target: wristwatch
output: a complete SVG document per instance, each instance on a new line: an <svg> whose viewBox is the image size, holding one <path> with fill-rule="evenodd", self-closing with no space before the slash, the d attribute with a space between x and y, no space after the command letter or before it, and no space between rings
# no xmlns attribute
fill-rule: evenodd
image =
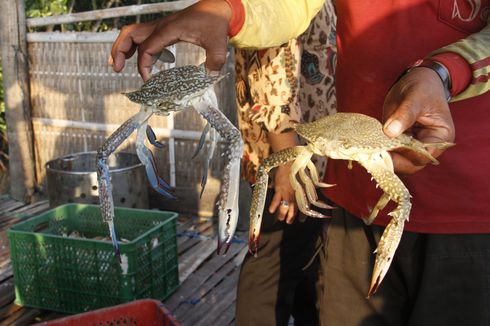
<svg viewBox="0 0 490 326"><path fill-rule="evenodd" d="M431 69L437 73L443 84L446 98L448 102L451 98L451 89L452 87L450 75L448 69L442 64L436 61L429 59L419 59L406 70L404 74L408 73L410 71L414 68L419 67L425 67Z"/></svg>

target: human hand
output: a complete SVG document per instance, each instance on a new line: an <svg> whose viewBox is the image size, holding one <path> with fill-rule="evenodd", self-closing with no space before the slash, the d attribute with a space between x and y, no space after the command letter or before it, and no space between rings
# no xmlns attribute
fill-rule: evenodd
<svg viewBox="0 0 490 326"><path fill-rule="evenodd" d="M287 224L292 224L295 218L298 211L297 205L295 199L295 195L294 190L291 185L289 179L289 174L292 163L288 163L277 167L274 176L274 194L273 198L269 207L269 212L272 213L278 212L276 214L278 220L283 221L285 220ZM287 206L280 203L283 201L287 201L289 203Z"/></svg>
<svg viewBox="0 0 490 326"><path fill-rule="evenodd" d="M425 143L446 142L452 143L455 138L455 128L446 98L442 82L437 74L429 68L417 67L404 76L391 88L386 97L383 108L384 133L391 138L396 137L404 132ZM396 172L408 174L415 173L431 162L428 158L409 150L402 149L391 152ZM432 147L427 149L436 159L445 150Z"/></svg>
<svg viewBox="0 0 490 326"><path fill-rule="evenodd" d="M159 54L166 47L181 41L192 43L202 47L206 50L206 58L205 65L209 72L219 71L226 61L228 28L231 17L231 7L223 0L202 0L179 12L152 22L125 26L121 31L112 48L111 55L114 71L119 72L124 68L125 61L138 51L138 71L145 81L149 78L155 55Z"/></svg>

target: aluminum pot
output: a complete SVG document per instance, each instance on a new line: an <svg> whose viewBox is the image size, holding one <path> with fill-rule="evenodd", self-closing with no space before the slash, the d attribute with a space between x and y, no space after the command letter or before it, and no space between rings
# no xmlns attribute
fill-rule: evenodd
<svg viewBox="0 0 490 326"><path fill-rule="evenodd" d="M47 179L47 190L50 206L55 207L63 204L72 203L99 204L97 175L96 170L96 151L92 152L83 152L68 155L54 159L46 163ZM120 152L112 155L108 158L108 162L113 190L114 205L117 206L133 208L148 208L149 204L148 195L148 183L144 167L135 154Z"/></svg>

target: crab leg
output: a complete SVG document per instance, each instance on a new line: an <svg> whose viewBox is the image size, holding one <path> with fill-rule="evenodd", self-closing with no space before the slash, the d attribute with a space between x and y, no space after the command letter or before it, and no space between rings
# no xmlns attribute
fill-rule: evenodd
<svg viewBox="0 0 490 326"><path fill-rule="evenodd" d="M380 211L383 210L390 200L390 196L386 193L383 193L375 206L372 210L368 218L363 219L366 225L371 225L374 220Z"/></svg>
<svg viewBox="0 0 490 326"><path fill-rule="evenodd" d="M401 135L397 137L403 144L402 148L403 147L414 151L426 157L433 162L431 163L438 166L439 161L430 154L427 150L427 148L447 149L455 145L454 143L445 142L435 143L423 143L416 139L412 137L405 134L401 134Z"/></svg>
<svg viewBox="0 0 490 326"><path fill-rule="evenodd" d="M308 198L308 202L311 204L321 208L328 209L333 209L333 207L319 200L318 199L317 192L314 184L311 177L306 174L305 169L304 167L299 170L299 174L300 178L305 186L306 194Z"/></svg>
<svg viewBox="0 0 490 326"><path fill-rule="evenodd" d="M316 193L316 189L313 187L309 187L308 183L312 185L312 182L308 181L305 185L306 189L306 195L301 184L297 180L296 176L307 164L310 160L313 154L309 150L304 150L302 154L298 155L295 161L291 167L291 171L289 177L290 183L292 187L295 191L295 197L299 210L306 215L317 218L325 218L326 216L314 210L310 209L308 203L308 199L313 199L313 202L317 202L319 208L323 204L324 206L327 204L320 203L317 200ZM301 172L300 175L301 178Z"/></svg>
<svg viewBox="0 0 490 326"><path fill-rule="evenodd" d="M367 160L358 160L372 176L381 189L384 191L387 196L398 204L397 208L388 214L393 217L384 232L375 251L376 256L372 278L370 288L368 292L368 297L375 293L379 287L389 268L401 238L405 222L408 219L411 208L410 195L408 190L398 176L387 169L389 154L383 153L386 155L373 155Z"/></svg>
<svg viewBox="0 0 490 326"><path fill-rule="evenodd" d="M121 145L123 141L127 139L132 132L152 115L151 110L143 109L142 110L122 124L114 133L110 135L99 149L97 153L97 173L99 188L99 193L101 212L104 221L108 224L109 232L114 248L116 257L121 262L114 224L114 205L112 193L112 187L110 179L109 168L107 162L107 158Z"/></svg>
<svg viewBox="0 0 490 326"><path fill-rule="evenodd" d="M240 161L243 149L243 142L238 130L218 108L218 104L214 89L210 86L199 99L192 101L192 105L209 123L218 133L221 137L227 141L229 145L225 155L227 155L229 160L224 169L218 209L219 211L219 224L218 247L217 252L220 254L222 246L226 245L223 254L227 252L235 232L238 220L238 200L240 169Z"/></svg>
<svg viewBox="0 0 490 326"><path fill-rule="evenodd" d="M136 152L141 162L145 167L148 180L153 188L164 197L172 199L176 199L176 197L168 191L170 187L159 175L156 164L155 160L151 151L144 145L145 136L148 132L148 120L144 120L138 128L136 142Z"/></svg>
<svg viewBox="0 0 490 326"><path fill-rule="evenodd" d="M331 187L335 186L334 184L330 184L324 183L319 181L319 178L316 166L315 165L312 161L308 161L310 162L307 162L307 168L308 168L311 179L316 187L326 188L327 187Z"/></svg>
<svg viewBox="0 0 490 326"><path fill-rule="evenodd" d="M201 180L201 187L200 198L201 198L206 186L209 167L214 154L215 149L217 144L217 132L214 128L210 128L210 135L211 143L209 149L207 150L203 165L203 174Z"/></svg>
<svg viewBox="0 0 490 326"><path fill-rule="evenodd" d="M209 167L216 147L217 141L217 137L216 130L208 123L207 123L202 133L197 147L192 157L194 159L203 147L205 142L206 136L209 132L211 141L210 148L206 152L203 162L203 174L201 180L201 187L200 198L201 198L206 186Z"/></svg>
<svg viewBox="0 0 490 326"><path fill-rule="evenodd" d="M273 153L263 161L258 170L252 196L250 212L249 243L249 252L256 255L258 250L262 217L264 209L267 189L268 187L269 171L274 168L282 164L295 160L302 155L309 155L309 152L302 146L294 146L296 147L287 148L277 152Z"/></svg>
<svg viewBox="0 0 490 326"><path fill-rule="evenodd" d="M204 145L206 136L210 129L210 124L208 123L207 122L204 128L200 137L200 139L195 151L193 154L192 158L195 158L198 154Z"/></svg>

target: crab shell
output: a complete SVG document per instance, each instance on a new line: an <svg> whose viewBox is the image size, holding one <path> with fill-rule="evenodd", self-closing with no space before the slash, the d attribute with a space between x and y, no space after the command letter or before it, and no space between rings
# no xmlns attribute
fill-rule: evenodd
<svg viewBox="0 0 490 326"><path fill-rule="evenodd" d="M435 163L437 162L425 149L423 144L404 134L392 139L384 134L381 123L376 119L366 115L357 113L337 113L313 122L304 124L300 124L296 126L296 131L301 137L305 138L310 146L316 150L315 154L324 155L334 159L345 159L349 160L353 159L360 154L369 154L381 151L388 151L402 147L406 147L417 151L421 151Z"/></svg>
<svg viewBox="0 0 490 326"><path fill-rule="evenodd" d="M185 103L190 99L200 95L212 85L220 80L223 76L211 76L207 74L203 66L197 66L189 65L161 71L155 74L142 85L140 89L125 94L131 101L151 107L155 110L160 110L164 113L168 111L174 111L183 109L180 103Z"/></svg>

